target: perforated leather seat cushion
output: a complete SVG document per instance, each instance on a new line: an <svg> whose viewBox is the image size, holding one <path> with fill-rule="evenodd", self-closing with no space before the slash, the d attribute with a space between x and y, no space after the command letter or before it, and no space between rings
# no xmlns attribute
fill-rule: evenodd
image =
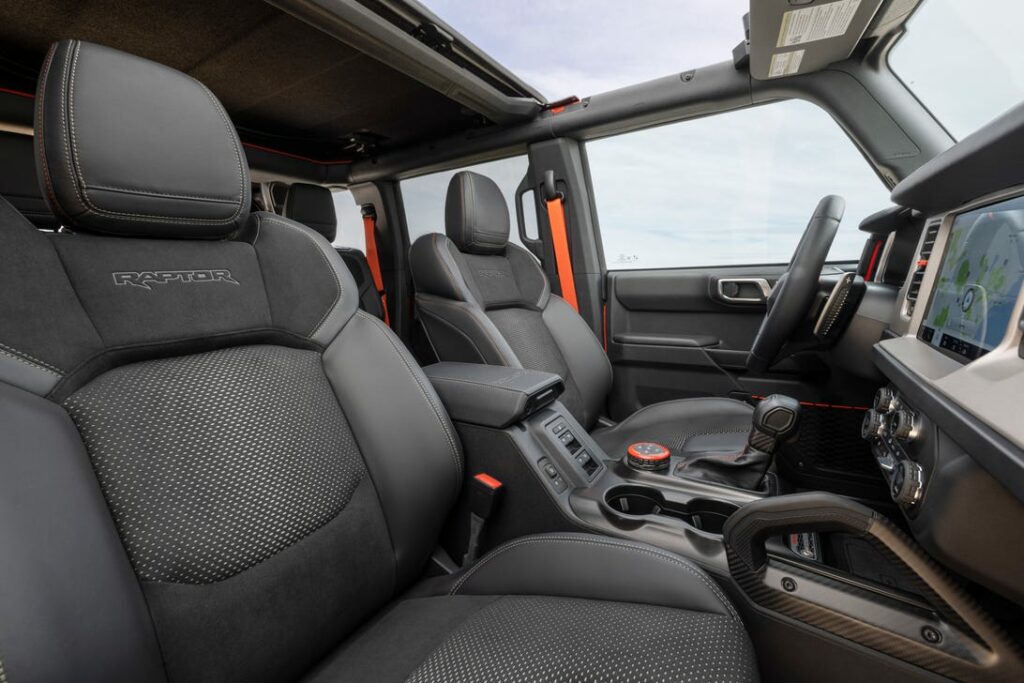
<svg viewBox="0 0 1024 683"><path fill-rule="evenodd" d="M333 656L305 683L352 683L372 680L376 683L538 683L546 682L641 683L738 683L757 680L755 660L742 626L728 616L617 602L536 596L458 596L449 598L416 598L397 603L383 618Z"/></svg>
<svg viewBox="0 0 1024 683"><path fill-rule="evenodd" d="M365 475L365 467L348 425L324 373L318 352L273 346L253 346L232 348L177 358L154 360L116 368L74 393L64 404L77 424L131 560L141 580L181 583L213 583L237 574L298 541L338 515Z"/></svg>

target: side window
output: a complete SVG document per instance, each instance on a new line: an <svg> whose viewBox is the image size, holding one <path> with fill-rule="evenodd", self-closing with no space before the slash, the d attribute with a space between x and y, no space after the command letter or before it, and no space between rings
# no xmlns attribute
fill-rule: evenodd
<svg viewBox="0 0 1024 683"><path fill-rule="evenodd" d="M586 144L607 267L612 270L787 263L820 197L835 193L847 199L846 213L829 256L830 261L857 261L864 245L864 235L855 228L862 218L889 205L888 191L853 143L826 112L811 103L791 100L606 138Z"/></svg>
<svg viewBox="0 0 1024 683"><path fill-rule="evenodd" d="M348 190L334 190L333 196L337 221L337 234L333 244L336 247L353 248L365 252L365 235L361 210Z"/></svg>
<svg viewBox="0 0 1024 683"><path fill-rule="evenodd" d="M414 177L401 181L400 185L409 233L410 244L425 233L445 233L444 217L445 199L449 181L458 171L467 170L484 175L495 181L502 192L509 210L510 222L510 241L522 245L518 233L515 203L515 193L527 171L529 162L526 154L496 161ZM536 215L532 207L524 213L527 229L536 232Z"/></svg>

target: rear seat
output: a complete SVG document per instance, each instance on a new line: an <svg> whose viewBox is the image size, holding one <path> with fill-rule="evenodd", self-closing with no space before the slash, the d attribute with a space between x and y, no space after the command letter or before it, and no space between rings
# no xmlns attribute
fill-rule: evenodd
<svg viewBox="0 0 1024 683"><path fill-rule="evenodd" d="M295 183L290 186L282 213L285 217L303 224L317 231L331 242L335 240L337 229L337 221L333 197L330 190L321 186L303 183ZM337 251L350 271L358 287L360 309L383 320L384 316L380 297L374 285L371 272L365 254L357 249L337 247Z"/></svg>
<svg viewBox="0 0 1024 683"><path fill-rule="evenodd" d="M18 211L37 227L44 229L55 230L60 227L60 223L50 210L38 184L35 166L33 140L30 136L0 131L0 195L13 205Z"/></svg>

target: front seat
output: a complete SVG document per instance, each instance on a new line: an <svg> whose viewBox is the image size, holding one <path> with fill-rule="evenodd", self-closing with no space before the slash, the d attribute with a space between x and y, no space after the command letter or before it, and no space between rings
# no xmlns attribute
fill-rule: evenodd
<svg viewBox="0 0 1024 683"><path fill-rule="evenodd" d="M289 187L282 214L286 217L303 224L319 232L329 242L334 242L337 234L337 218L333 195L329 189L321 186L305 183L293 183ZM335 247L337 251L348 268L355 281L358 292L359 308L380 319L384 319L383 303L374 283L371 271L365 254L358 249Z"/></svg>
<svg viewBox="0 0 1024 683"><path fill-rule="evenodd" d="M0 610L0 680L42 682L328 681L755 680L754 653L737 613L713 581L684 559L653 547L587 534L532 535L499 547L462 575L418 584L443 523L466 479L458 438L432 387L395 335L378 319L358 311L353 280L326 239L308 227L266 212L250 213L249 173L238 137L223 107L202 84L170 68L94 44L66 40L50 48L38 88L35 137L40 181L51 207L73 234L39 232L5 201L0 201Z"/></svg>
<svg viewBox="0 0 1024 683"><path fill-rule="evenodd" d="M412 245L410 256L418 309L431 342L441 360L505 365L554 372L566 383L562 401L576 419L611 457L622 457L632 442L658 442L676 455L711 451L741 451L751 429L753 408L742 402L725 398L703 398L668 401L647 406L613 427L595 429L612 383L611 367L601 345L585 321L561 298L552 294L545 274L532 254L508 241L510 225L507 205L498 186L485 176L463 170L452 178L447 191L445 211L445 235L425 234Z"/></svg>

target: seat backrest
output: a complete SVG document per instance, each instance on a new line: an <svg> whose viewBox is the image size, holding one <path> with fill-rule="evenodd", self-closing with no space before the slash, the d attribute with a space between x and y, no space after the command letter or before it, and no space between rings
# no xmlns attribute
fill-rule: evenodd
<svg viewBox="0 0 1024 683"><path fill-rule="evenodd" d="M291 220L261 212L250 215L250 183L240 142L222 106L202 84L170 68L93 44L64 40L47 55L37 95L36 140L41 186L70 234L38 232L6 202L0 201L0 617L0 658L9 680L142 681L222 681L295 680L421 574L462 483L462 459L453 429L430 385L393 333L376 319L357 311L356 288L340 257L321 235Z"/></svg>
<svg viewBox="0 0 1024 683"><path fill-rule="evenodd" d="M567 387L561 399L580 423L591 429L601 414L611 383L611 367L596 336L578 314L561 298L551 293L549 283L537 260L528 251L508 242L510 225L507 204L495 182L484 176L464 170L453 177L447 190L445 214L446 235L430 234L420 237L411 248L410 257L418 310L432 345L441 360L505 365L554 372L562 377Z"/></svg>
<svg viewBox="0 0 1024 683"><path fill-rule="evenodd" d="M60 227L59 222L49 208L37 180L32 136L0 131L0 195L38 228L54 230Z"/></svg>
<svg viewBox="0 0 1024 683"><path fill-rule="evenodd" d="M321 186L303 183L294 183L289 188L283 210L283 215L316 230L330 242L334 242L337 231L337 219L333 196L329 189ZM365 254L357 249L337 247L337 251L348 268L355 281L358 292L359 308L383 321L384 313L381 298L374 284L371 271Z"/></svg>

